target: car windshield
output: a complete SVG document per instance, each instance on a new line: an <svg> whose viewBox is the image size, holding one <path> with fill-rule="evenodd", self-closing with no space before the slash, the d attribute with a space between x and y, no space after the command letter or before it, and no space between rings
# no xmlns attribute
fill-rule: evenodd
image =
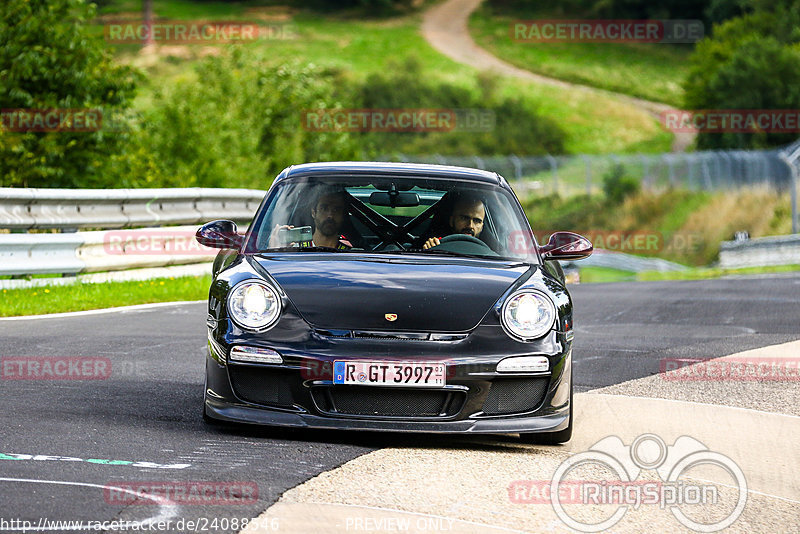
<svg viewBox="0 0 800 534"><path fill-rule="evenodd" d="M518 260L536 262L527 221L512 193L500 187L472 182L429 178L389 177L336 177L288 178L274 187L256 217L246 248L249 253L278 252L310 252L403 254L407 253Z"/></svg>

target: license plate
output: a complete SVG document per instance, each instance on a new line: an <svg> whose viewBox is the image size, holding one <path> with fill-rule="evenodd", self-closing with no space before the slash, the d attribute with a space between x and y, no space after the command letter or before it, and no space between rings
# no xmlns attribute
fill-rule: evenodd
<svg viewBox="0 0 800 534"><path fill-rule="evenodd" d="M441 387L445 386L446 365L441 363L394 362L377 361L334 361L333 384L387 386L420 387Z"/></svg>

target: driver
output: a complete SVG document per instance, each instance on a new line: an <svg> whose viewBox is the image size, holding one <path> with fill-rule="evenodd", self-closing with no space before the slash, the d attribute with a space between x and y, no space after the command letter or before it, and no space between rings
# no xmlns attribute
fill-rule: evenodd
<svg viewBox="0 0 800 534"><path fill-rule="evenodd" d="M485 212L485 207L482 199L475 195L462 193L455 198L451 214L449 218L449 225L451 230L451 234L461 234L468 235L479 238L484 226ZM421 247L426 250L440 244L440 237L429 237Z"/></svg>
<svg viewBox="0 0 800 534"><path fill-rule="evenodd" d="M352 244L340 233L347 213L347 195L344 190L330 187L323 189L318 195L315 203L311 210L314 229L311 241L301 242L296 245L302 247L324 247L342 250L348 250L352 248ZM293 225L276 225L269 237L270 248L280 247L278 235L281 228L292 229Z"/></svg>

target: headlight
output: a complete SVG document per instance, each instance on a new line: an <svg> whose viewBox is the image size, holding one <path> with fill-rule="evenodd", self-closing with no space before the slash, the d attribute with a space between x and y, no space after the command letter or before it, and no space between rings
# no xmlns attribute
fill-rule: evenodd
<svg viewBox="0 0 800 534"><path fill-rule="evenodd" d="M542 293L532 290L524 290L510 296L503 305L501 315L501 323L509 334L524 341L539 338L546 334L553 326L556 316L556 310L552 300Z"/></svg>
<svg viewBox="0 0 800 534"><path fill-rule="evenodd" d="M238 284L233 288L228 297L228 311L233 321L243 328L251 330L265 330L274 325L280 315L281 305L279 296L274 288L261 281L245 281Z"/></svg>

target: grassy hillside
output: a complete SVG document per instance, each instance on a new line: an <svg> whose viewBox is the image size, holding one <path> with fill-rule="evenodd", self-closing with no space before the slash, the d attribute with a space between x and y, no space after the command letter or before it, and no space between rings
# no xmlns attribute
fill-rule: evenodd
<svg viewBox="0 0 800 534"><path fill-rule="evenodd" d="M553 196L522 199L523 206L538 237L540 229L543 234L559 230L567 230L585 234L593 240L596 246L614 250L621 238L628 237L629 249L616 250L642 255L658 257L692 266L706 266L718 260L719 242L732 239L735 232L746 231L753 237L789 234L791 229L790 197L767 190L756 189L722 193L713 193L681 191L666 191L659 193L638 192L615 204L600 196L576 196L567 199Z"/></svg>
<svg viewBox="0 0 800 534"><path fill-rule="evenodd" d="M566 132L565 151L572 153L657 152L669 150L672 136L662 131L654 119L634 108L610 98L588 94L579 90L559 90L513 80L483 80L474 69L457 64L431 48L419 33L421 13L374 19L331 13L322 13L285 6L278 2L241 2L230 4L222 2L190 2L186 0L154 1L156 16L163 19L214 19L259 21L263 24L288 24L291 28L291 38L263 40L235 45L265 64L296 62L311 64L320 69L331 67L340 69L352 80L364 79L374 73L384 72L388 65L402 63L413 56L422 64L421 76L429 80L442 80L478 93L482 84L491 83L498 94L518 97L556 122ZM201 82L191 66L203 55L227 54L230 47L170 44L161 47L153 54L142 55L135 44L114 45L120 58L143 68L149 75L135 104L141 110L151 105L153 91L168 90L177 79ZM113 0L101 8L98 23L138 12L137 1Z"/></svg>
<svg viewBox="0 0 800 534"><path fill-rule="evenodd" d="M643 43L596 43L562 42L542 43L520 42L511 39L510 27L513 22L523 20L544 20L565 17L553 15L551 6L527 13L506 13L494 11L489 1L475 12L470 19L470 31L479 44L510 63L536 73L568 81L610 90L679 107L682 101L683 92L680 85L687 73L687 57L693 48L691 44L670 45Z"/></svg>

